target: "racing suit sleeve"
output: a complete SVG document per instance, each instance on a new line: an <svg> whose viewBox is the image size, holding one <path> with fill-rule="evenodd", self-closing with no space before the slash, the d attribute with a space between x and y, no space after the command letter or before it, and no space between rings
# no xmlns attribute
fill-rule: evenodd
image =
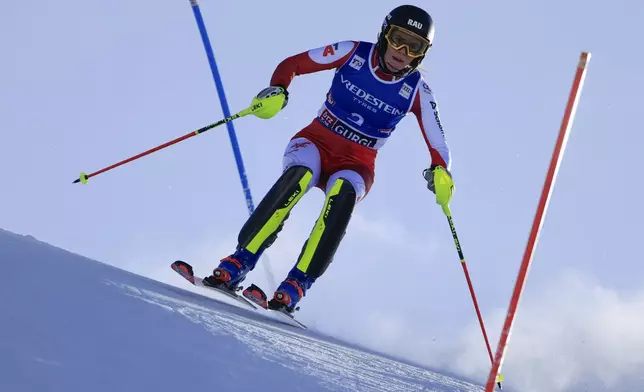
<svg viewBox="0 0 644 392"><path fill-rule="evenodd" d="M276 67L271 78L270 86L281 86L287 89L295 76L333 69L342 66L350 57L359 43L355 41L343 41L306 51L289 57L285 59Z"/></svg>
<svg viewBox="0 0 644 392"><path fill-rule="evenodd" d="M412 105L411 111L416 117L420 128L430 153L432 165L439 165L449 170L451 165L451 152L446 139L439 115L438 107L433 93L427 84L422 80L419 81L420 85L418 89Z"/></svg>

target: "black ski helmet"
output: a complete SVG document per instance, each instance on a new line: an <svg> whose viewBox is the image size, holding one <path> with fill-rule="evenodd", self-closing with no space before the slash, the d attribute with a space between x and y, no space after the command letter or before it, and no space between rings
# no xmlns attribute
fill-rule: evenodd
<svg viewBox="0 0 644 392"><path fill-rule="evenodd" d="M377 41L378 58L381 69L388 73L398 75L409 73L416 69L425 56L425 54L413 60L407 68L397 72L388 71L384 62L384 55L387 49L388 44L386 35L392 26L397 26L410 31L428 40L429 45L426 51L430 49L433 43L434 35L434 24L430 15L424 10L416 6L410 5L401 5L392 10L384 19Z"/></svg>

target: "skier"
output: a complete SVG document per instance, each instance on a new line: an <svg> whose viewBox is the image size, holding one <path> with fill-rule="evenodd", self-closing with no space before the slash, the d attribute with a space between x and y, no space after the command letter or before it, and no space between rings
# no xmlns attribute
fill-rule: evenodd
<svg viewBox="0 0 644 392"><path fill-rule="evenodd" d="M254 98L253 102L272 107L274 115L288 103L288 87L295 76L333 69L335 74L325 100L313 121L294 135L286 148L283 158L283 172L240 230L236 252L221 260L210 276L204 278L204 284L222 287L236 291L248 272L254 269L259 257L275 240L291 210L306 192L315 186L326 192L326 198L322 210L295 264L268 302L265 294L255 284L246 289L266 307L291 313L310 287L327 269L345 233L355 205L367 195L374 181L374 169L377 153L393 132L398 122L410 112L415 115L429 149L432 164L422 172L439 205L449 203L453 190L450 168L450 151L446 142L434 95L417 68L432 45L434 36L434 21L424 9L409 5L402 5L391 11L385 18L375 44L361 41L345 41L314 49L286 58L276 67L268 86Z"/></svg>

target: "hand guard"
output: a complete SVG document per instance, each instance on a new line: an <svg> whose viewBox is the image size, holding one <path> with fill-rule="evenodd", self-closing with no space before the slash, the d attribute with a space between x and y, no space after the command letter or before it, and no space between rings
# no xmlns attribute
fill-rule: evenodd
<svg viewBox="0 0 644 392"><path fill-rule="evenodd" d="M259 92L256 97L254 97L251 104L252 106L252 113L256 116L263 119L268 119L274 116L288 104L288 92L283 86L270 86Z"/></svg>
<svg viewBox="0 0 644 392"><path fill-rule="evenodd" d="M454 190L454 184L450 172L441 166L437 165L432 165L431 167L423 171L423 175L428 183L426 187L436 195L436 203L442 206L448 205L451 200Z"/></svg>

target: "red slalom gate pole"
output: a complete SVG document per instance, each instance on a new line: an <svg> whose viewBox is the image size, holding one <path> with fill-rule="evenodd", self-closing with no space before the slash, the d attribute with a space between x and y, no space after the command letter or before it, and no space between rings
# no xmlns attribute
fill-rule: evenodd
<svg viewBox="0 0 644 392"><path fill-rule="evenodd" d="M501 334L495 357L487 382L485 391L490 392L494 390L495 381L502 365L504 357L519 301L523 290L533 255L538 239L555 181L568 138L585 78L587 66L591 56L589 52L582 52L579 61L569 98L555 147L545 181L524 255Z"/></svg>

